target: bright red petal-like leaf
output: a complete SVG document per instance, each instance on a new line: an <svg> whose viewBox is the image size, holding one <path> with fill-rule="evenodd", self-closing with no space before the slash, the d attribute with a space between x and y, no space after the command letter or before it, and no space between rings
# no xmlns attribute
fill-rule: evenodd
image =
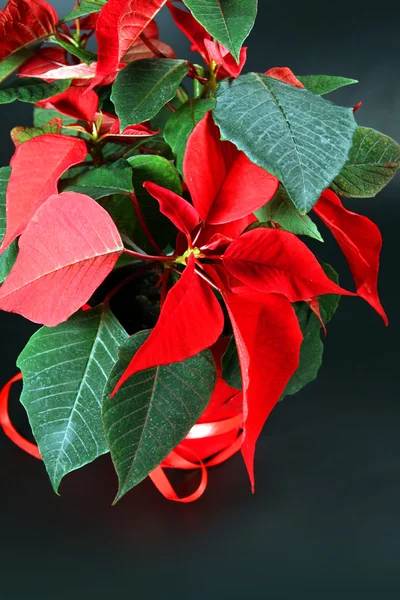
<svg viewBox="0 0 400 600"><path fill-rule="evenodd" d="M183 166L186 182L192 197L193 203L203 221L212 224L221 224L240 219L252 213L273 198L277 190L279 183L278 179L250 161L243 152L238 151L232 143L226 141L221 142L219 129L213 121L210 111L197 125L188 140Z"/></svg>
<svg viewBox="0 0 400 600"><path fill-rule="evenodd" d="M191 42L193 46L191 49L200 53L205 61L208 63L208 57L204 42L205 39L211 39L211 36L207 32L194 18L190 12L178 9L168 0L167 5L174 21L177 26Z"/></svg>
<svg viewBox="0 0 400 600"><path fill-rule="evenodd" d="M53 81L61 79L77 79L82 80L87 79L91 79L95 76L96 70L96 62L89 65L84 63L80 63L76 65L68 65L55 67L43 72L39 77L44 80Z"/></svg>
<svg viewBox="0 0 400 600"><path fill-rule="evenodd" d="M22 233L37 210L47 199L51 195L57 193L57 184L64 172L72 166L81 162L86 158L87 150L84 141L73 137L56 134L46 134L31 139L17 148L11 162L12 171L7 190L6 203L6 220L7 224L5 236L0 251L4 251L16 237Z"/></svg>
<svg viewBox="0 0 400 600"><path fill-rule="evenodd" d="M37 103L37 106L44 108L52 108L65 115L75 119L92 122L98 109L99 98L95 92L87 87L73 85L63 92L46 100Z"/></svg>
<svg viewBox="0 0 400 600"><path fill-rule="evenodd" d="M53 32L58 21L57 13L51 5L43 0L10 0L4 9L0 11L0 60L2 60L11 54L31 43L41 40L49 36Z"/></svg>
<svg viewBox="0 0 400 600"><path fill-rule="evenodd" d="M338 197L334 192L328 189L322 195L314 209L315 212L330 230L341 248L349 264L357 289L358 294L370 304L382 318L387 326L388 320L379 299L377 285L380 253L382 245L382 238L378 227L370 220L364 216L346 210Z"/></svg>
<svg viewBox="0 0 400 600"><path fill-rule="evenodd" d="M46 47L38 50L34 56L30 59L19 69L18 74L19 77L38 77L44 79L43 75L48 71L67 66L67 53L63 48L57 47Z"/></svg>
<svg viewBox="0 0 400 600"><path fill-rule="evenodd" d="M169 292L162 308L157 324L144 344L137 352L113 391L113 396L128 378L136 373L156 366L160 366L182 361L195 355L214 344L221 334L224 326L224 318L222 310L211 288L195 271L195 263L193 253L189 258L187 266L179 281L175 284Z"/></svg>
<svg viewBox="0 0 400 600"><path fill-rule="evenodd" d="M100 85L104 79L117 73L119 63L134 42L150 23L167 0L108 0L107 4L103 7L99 15L96 28L96 36L98 44L98 54L97 73L93 85Z"/></svg>
<svg viewBox="0 0 400 600"><path fill-rule="evenodd" d="M125 63L129 63L134 61L141 60L147 58L154 58L154 53L145 43L141 41L136 41L124 56L122 61ZM173 49L167 44L157 39L150 39L151 44L162 54L166 57L173 59L177 57Z"/></svg>
<svg viewBox="0 0 400 600"><path fill-rule="evenodd" d="M110 141L116 140L120 143L132 143L130 139L131 138L149 137L157 134L159 131L153 131L144 124L131 125L124 129L122 133L120 131L120 120L111 115L103 112L102 121L100 132L101 132L101 139L106 138Z"/></svg>
<svg viewBox="0 0 400 600"><path fill-rule="evenodd" d="M197 241L197 247L205 247L212 239L214 241L216 235L235 240L246 230L248 226L257 221L253 214L252 214L238 220L218 225L212 225L206 224L202 229L199 237Z"/></svg>
<svg viewBox="0 0 400 600"><path fill-rule="evenodd" d="M117 229L109 214L97 203L89 197L78 193L68 192L51 196L38 210L19 240L19 253L16 262L7 279L0 289L0 309L21 314L32 321L52 327L66 320L83 305L87 302L97 288L114 267L123 249L123 245Z"/></svg>
<svg viewBox="0 0 400 600"><path fill-rule="evenodd" d="M260 228L245 233L230 245L223 258L225 266L230 273L249 287L260 292L275 293L284 295L292 302L303 300L308 300L316 296L329 293L349 295L356 295L341 288L327 277L314 255L301 240L291 233L275 229L268 229Z"/></svg>
<svg viewBox="0 0 400 600"><path fill-rule="evenodd" d="M161 213L168 217L180 231L186 234L189 234L199 222L199 217L195 208L183 198L172 191L149 181L142 184L146 189L159 203Z"/></svg>
<svg viewBox="0 0 400 600"><path fill-rule="evenodd" d="M296 87L304 88L304 85L299 81L291 70L287 67L276 67L272 68L265 73L265 75L269 76Z"/></svg>
<svg viewBox="0 0 400 600"><path fill-rule="evenodd" d="M282 394L289 380L298 367L301 343L303 338L295 312L289 301L283 296L276 294L248 294L242 295L224 294L233 328L239 355L243 385L244 433L242 452L254 492L254 455L256 442L270 413Z"/></svg>
<svg viewBox="0 0 400 600"><path fill-rule="evenodd" d="M206 39L205 38L204 43L208 56L208 63L214 62L219 66L218 73L218 78L227 77L233 77L235 78L239 76L246 62L247 56L247 48L245 47L241 48L239 65L237 64L235 59L225 46L212 40Z"/></svg>

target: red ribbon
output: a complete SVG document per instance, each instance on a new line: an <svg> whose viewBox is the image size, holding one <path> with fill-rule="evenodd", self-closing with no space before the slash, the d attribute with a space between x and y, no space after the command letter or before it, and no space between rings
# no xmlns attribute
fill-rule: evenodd
<svg viewBox="0 0 400 600"><path fill-rule="evenodd" d="M241 393L229 387L219 376L215 390L208 407L199 420L192 428L186 437L164 460L149 476L153 483L164 497L170 500L183 503L193 502L200 498L206 489L208 481L207 468L223 463L241 449L243 435L241 429L243 418L242 410ZM37 446L27 440L17 432L11 422L8 409L9 395L11 387L15 382L23 380L20 372L4 386L0 393L0 425L7 437L23 450L37 459L42 460ZM185 470L192 470L199 469L201 473L201 479L196 491L184 497L178 497L164 471L171 468Z"/></svg>

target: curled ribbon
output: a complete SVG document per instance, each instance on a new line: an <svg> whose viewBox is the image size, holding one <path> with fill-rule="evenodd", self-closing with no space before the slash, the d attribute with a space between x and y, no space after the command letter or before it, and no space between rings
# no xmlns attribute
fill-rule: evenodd
<svg viewBox="0 0 400 600"><path fill-rule="evenodd" d="M153 483L163 496L170 500L183 503L194 502L202 496L207 487L208 481L207 468L223 463L241 449L243 435L241 429L243 419L241 397L241 393L229 387L219 376L216 387L208 408L199 420L192 428L186 437L164 460L149 476ZM10 389L15 382L23 380L20 372L10 380L3 388L0 393L0 424L6 436L25 452L40 460L41 458L38 447L19 434L11 422L8 409ZM178 497L165 473L165 469L172 469L187 470L201 470L201 479L196 491L184 497Z"/></svg>

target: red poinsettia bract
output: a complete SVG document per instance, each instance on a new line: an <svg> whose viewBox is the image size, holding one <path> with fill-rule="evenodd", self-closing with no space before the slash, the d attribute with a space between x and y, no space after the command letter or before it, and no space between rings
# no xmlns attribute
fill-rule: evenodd
<svg viewBox="0 0 400 600"><path fill-rule="evenodd" d="M171 220L187 241L183 255L170 257L172 263L185 265L183 273L167 295L158 322L147 340L136 354L114 390L113 395L127 379L140 370L184 360L211 346L219 339L224 327L224 316L214 292L219 293L228 310L239 353L243 382L244 439L243 453L251 481L254 487L253 459L256 441L270 412L282 394L286 385L298 366L302 334L291 302L329 293L350 294L330 280L308 248L293 234L275 229L258 229L230 237L230 223L236 229L238 221L242 220L242 231L248 226L247 216L273 198L278 184L276 179L250 162L228 142L221 142L218 129L213 122L211 114L207 114L196 127L189 140L184 161L184 176L193 204L172 192L151 182L144 183L148 192L159 201L161 212ZM218 222L224 227L224 234L218 232ZM204 233L208 230L212 237L206 240ZM183 239L178 237L181 251ZM241 186L240 181L246 181L246 186Z"/></svg>

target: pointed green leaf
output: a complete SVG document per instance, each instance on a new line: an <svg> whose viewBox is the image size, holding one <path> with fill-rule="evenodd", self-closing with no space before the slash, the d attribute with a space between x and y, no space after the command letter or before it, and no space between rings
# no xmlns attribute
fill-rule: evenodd
<svg viewBox="0 0 400 600"><path fill-rule="evenodd" d="M83 62L89 65L97 60L97 55L94 53L75 45L69 43L59 38L54 37L51 41L57 44L66 50L66 51L80 59Z"/></svg>
<svg viewBox="0 0 400 600"><path fill-rule="evenodd" d="M72 191L85 194L96 200L116 193L123 192L127 194L133 193L132 170L128 162L123 159L120 159L114 163L108 164L89 170L84 173L78 175L72 179L67 180L63 191Z"/></svg>
<svg viewBox="0 0 400 600"><path fill-rule="evenodd" d="M2 167L0 170L0 244L2 243L6 229L6 191L11 172L11 167ZM16 259L18 251L17 241L14 241L4 252L0 254L0 284L5 280L12 268Z"/></svg>
<svg viewBox="0 0 400 600"><path fill-rule="evenodd" d="M10 103L16 100L29 103L35 103L46 99L54 95L59 94L67 89L71 85L71 80L61 80L48 83L37 78L25 78L21 79L18 79L8 84L0 86L0 104Z"/></svg>
<svg viewBox="0 0 400 600"><path fill-rule="evenodd" d="M182 174L183 172L183 161L188 138L199 121L204 117L207 112L215 107L215 100L206 100L201 99L189 102L185 104L179 109L171 115L166 124L164 134L164 139L170 146L176 157L176 161L177 167Z"/></svg>
<svg viewBox="0 0 400 600"><path fill-rule="evenodd" d="M387 185L400 167L400 145L388 136L367 127L357 127L348 161L330 187L341 196L359 198L373 197Z"/></svg>
<svg viewBox="0 0 400 600"><path fill-rule="evenodd" d="M287 194L284 188L280 186L277 193L273 199L255 213L256 216L261 223L267 223L271 222L276 223L285 230L298 235L306 235L319 241L324 242L316 225L307 214L303 214L298 211Z"/></svg>
<svg viewBox="0 0 400 600"><path fill-rule="evenodd" d="M164 105L174 97L178 87L188 71L188 65L186 61L170 59L142 59L131 63L119 73L112 89L111 99L114 104L116 112L121 121L121 131L132 124L138 124L151 119L159 112Z"/></svg>
<svg viewBox="0 0 400 600"><path fill-rule="evenodd" d="M109 395L136 352L147 338L149 332L143 331L136 334L124 343L119 352L119 359L113 370L104 394L102 415L104 427L113 462L119 478L119 488L116 501L151 473L162 461L184 438L206 408L214 388L216 379L216 368L210 352L206 351L183 362L150 369L136 374L125 383L115 397L111 399Z"/></svg>
<svg viewBox="0 0 400 600"><path fill-rule="evenodd" d="M0 62L0 82L4 81L7 77L13 73L20 67L34 54L34 50L31 48L21 48L20 50L10 55Z"/></svg>
<svg viewBox="0 0 400 600"><path fill-rule="evenodd" d="M72 11L66 16L62 19L62 22L65 22L83 17L93 13L99 12L105 4L106 4L107 0L83 0L78 7Z"/></svg>
<svg viewBox="0 0 400 600"><path fill-rule="evenodd" d="M322 75L310 75L306 76L296 76L299 81L303 84L306 89L315 94L323 95L345 86L357 83L359 82L356 80L338 76Z"/></svg>
<svg viewBox="0 0 400 600"><path fill-rule="evenodd" d="M224 138L230 140L254 162L280 179L297 209L306 213L314 206L323 190L327 188L346 163L356 127L352 109L340 107L304 89L298 88L261 74L250 73L231 81L223 81L217 91L217 101L214 116Z"/></svg>
<svg viewBox="0 0 400 600"><path fill-rule="evenodd" d="M238 63L239 61L240 50L245 40L253 27L257 13L257 0L184 0L185 5L190 9L195 19L202 24L209 34L225 46L235 58Z"/></svg>
<svg viewBox="0 0 400 600"><path fill-rule="evenodd" d="M299 367L288 383L284 392L282 399L287 395L292 395L298 392L309 383L315 380L317 376L322 363L323 355L323 343L321 337L321 325L317 317L311 310L307 303L303 302L298 302L294 306L303 336L303 341L301 346ZM331 319L339 304L340 296L331 294L318 297L321 316L325 324ZM338 284L338 276L335 270L329 265L325 263L321 263L326 275Z"/></svg>
<svg viewBox="0 0 400 600"><path fill-rule="evenodd" d="M24 376L24 385L21 401L27 412L33 432L53 486L56 493L63 476L91 462L108 450L101 423L101 401L106 383L117 359L118 347L129 337L110 311L99 308L79 313L66 322L54 328L42 327L30 340L20 356L17 363Z"/></svg>
<svg viewBox="0 0 400 600"><path fill-rule="evenodd" d="M141 155L128 158L127 160L133 169L133 182L136 195L146 224L160 247L163 248L169 243L174 243L176 236L176 230L171 221L160 212L159 204L143 187L144 181L150 181L173 191L178 195L182 195L182 188L179 175L175 167L165 158L155 155ZM134 240L139 246L147 251L152 252L153 250L149 245L142 229L139 225L136 230Z"/></svg>

